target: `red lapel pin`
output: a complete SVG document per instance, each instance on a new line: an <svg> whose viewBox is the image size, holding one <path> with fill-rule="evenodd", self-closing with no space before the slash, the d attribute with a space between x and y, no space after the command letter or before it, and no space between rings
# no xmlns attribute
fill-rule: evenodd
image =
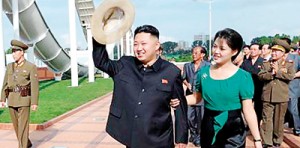
<svg viewBox="0 0 300 148"><path fill-rule="evenodd" d="M162 79L162 84L168 84L168 80L166 79Z"/></svg>

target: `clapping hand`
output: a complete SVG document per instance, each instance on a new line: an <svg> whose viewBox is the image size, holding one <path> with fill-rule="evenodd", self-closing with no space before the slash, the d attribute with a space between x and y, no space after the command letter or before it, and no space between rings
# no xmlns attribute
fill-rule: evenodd
<svg viewBox="0 0 300 148"><path fill-rule="evenodd" d="M277 73L279 68L278 66L278 62L271 62L272 73L273 75Z"/></svg>

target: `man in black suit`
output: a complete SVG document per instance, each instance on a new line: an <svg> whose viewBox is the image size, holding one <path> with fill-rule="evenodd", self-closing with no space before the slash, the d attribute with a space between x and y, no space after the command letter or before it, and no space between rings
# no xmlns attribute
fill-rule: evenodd
<svg viewBox="0 0 300 148"><path fill-rule="evenodd" d="M250 45L250 55L248 59L245 59L240 67L251 74L253 81L255 90L254 91L254 95L253 99L254 103L254 107L257 115L258 124L260 127L260 122L262 119L262 99L261 99L263 83L258 77L258 73L259 73L263 64L264 60L261 56L260 58L260 54L262 47L261 45L257 43L254 43Z"/></svg>
<svg viewBox="0 0 300 148"><path fill-rule="evenodd" d="M171 99L177 98L181 101L180 106L175 109L175 143L180 147L185 148L188 142L187 107L186 99L184 94L180 69L174 65L160 58L159 53L160 42L159 41L159 31L154 27L150 25L145 25L137 28L134 33L134 51L135 57L129 56L124 56L116 61L110 60L104 45L97 43L94 39L93 44L93 58L96 67L110 75L114 81L114 86L113 97L110 108L106 131L114 138L128 147L137 148L169 148L174 147L173 125L171 113L171 109L169 105Z"/></svg>

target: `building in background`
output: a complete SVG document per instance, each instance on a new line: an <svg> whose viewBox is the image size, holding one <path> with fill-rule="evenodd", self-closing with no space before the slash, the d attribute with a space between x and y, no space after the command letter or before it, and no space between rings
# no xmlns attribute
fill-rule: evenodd
<svg viewBox="0 0 300 148"><path fill-rule="evenodd" d="M201 34L197 35L194 35L194 41L199 40L203 42L203 43L207 43L205 42L209 41L209 35Z"/></svg>
<svg viewBox="0 0 300 148"><path fill-rule="evenodd" d="M178 42L178 50L186 50L190 49L189 46L190 46L188 42L186 41L181 40L179 41Z"/></svg>

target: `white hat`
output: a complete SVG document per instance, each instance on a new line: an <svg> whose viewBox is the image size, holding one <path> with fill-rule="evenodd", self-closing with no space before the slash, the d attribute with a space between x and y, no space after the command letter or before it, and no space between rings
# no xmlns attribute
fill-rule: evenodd
<svg viewBox="0 0 300 148"><path fill-rule="evenodd" d="M135 10L133 4L128 0L104 0L96 9L92 17L91 22L91 31L94 38L97 42L104 44L108 44L116 42L118 40L126 34L126 33L131 27L134 20L135 14Z"/></svg>

